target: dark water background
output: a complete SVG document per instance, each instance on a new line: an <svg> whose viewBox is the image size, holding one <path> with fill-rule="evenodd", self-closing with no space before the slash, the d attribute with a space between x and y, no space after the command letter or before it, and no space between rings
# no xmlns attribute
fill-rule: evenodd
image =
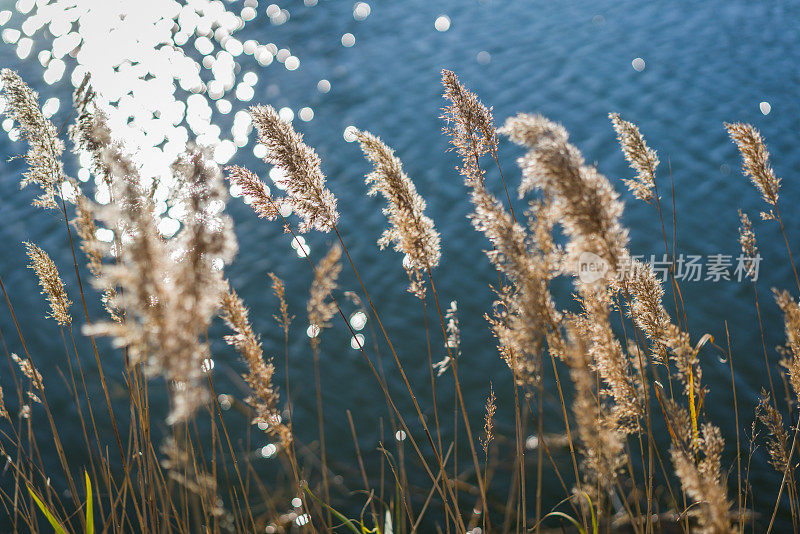
<svg viewBox="0 0 800 534"><path fill-rule="evenodd" d="M754 220L763 259L759 284L768 351L774 364L783 335L781 319L768 288L793 288L793 279L776 224L757 220L762 200L741 172L737 153L723 128L723 121L751 121L767 138L777 174L783 177L782 201L784 221L795 248L800 247L798 168L800 3L780 1L568 1L441 1L373 2L366 21L354 21L351 2L322 1L313 9L297 1L279 3L292 14L289 23L273 27L262 13L236 37L272 41L301 58L301 68L291 73L274 64L264 70L253 101L294 108L312 106L315 120L295 123L320 154L331 190L339 197L342 234L411 379L426 401L428 378L424 325L419 301L403 291L407 282L396 253L377 250L376 241L386 224L380 199L366 197L363 176L369 169L356 144L348 144L341 133L349 125L371 130L393 147L417 185L443 238L443 261L435 275L442 300L457 300L462 330L461 383L477 429L490 381L498 396L500 432L513 437L513 399L508 370L498 357L482 314L491 307L493 272L482 252L487 243L467 222L469 207L455 157L442 134L440 69L452 69L493 108L498 123L518 111L539 112L565 125L580 150L622 191L621 177L631 177L606 115L612 110L637 123L662 162L657 182L667 211L670 204L670 167L677 209L678 251L688 254L737 254L737 207L746 210ZM82 440L74 411L55 371L65 360L60 334L54 322L42 319L47 308L24 257L23 239L40 243L58 262L74 302L80 302L62 220L30 206L34 191L18 189L22 160L5 161L25 147L0 138L3 171L0 175L0 271L31 350L49 380L48 396L73 458L81 459ZM274 355L283 384L282 337L272 318L277 305L269 291L267 273L273 271L286 280L291 310L297 315L290 352L296 430L304 441L313 441L316 427L311 353L305 335L305 300L311 275L305 260L296 256L279 225L258 220L241 199L232 199L228 209L235 219L241 250L228 275L249 306L268 355ZM758 391L767 384L751 284L733 282L683 282L682 289L693 340L709 332L724 346L726 320L732 348L740 419L738 423L744 453ZM382 396L344 327L324 332L321 363L329 450L335 469L348 474L342 494L357 487L345 410L352 410L368 462L377 466L378 418L386 416ZM707 414L724 432L732 496L736 486L734 406L728 365L709 352L702 355L703 377L712 392L706 400ZM634 254L663 253L663 242L654 209L623 192ZM769 515L781 479L766 465L763 447L753 457L750 476L757 510ZM1 45L0 64L18 69L44 96L69 96L68 82L45 86L35 61L19 61L10 45ZM215 374L220 389L240 396L237 357L223 344L214 344ZM125 404L119 354L105 353L104 361L115 398ZM500 159L510 185L518 184L517 149L504 143ZM547 392L545 430L558 433L560 413L554 388ZM0 329L9 352L22 352L8 312L0 313ZM267 167L252 156L253 140L232 159L266 175ZM414 413L395 373L388 379L402 411ZM312 234L306 237L317 260L332 241L328 235ZM552 505L564 496L561 487L548 475L546 502ZM436 32L433 21L445 12L453 22L448 32ZM342 275L342 289L356 289L357 283L348 267ZM355 34L356 46L345 49L339 40L346 31ZM331 80L332 92L322 95L315 86L323 78ZM434 359L443 356L441 341L434 331ZM452 399L441 399L441 410L452 417ZM489 169L487 181L500 192L497 173ZM267 442L256 431L251 448L257 450ZM630 62L641 56L647 67L638 73ZM68 113L63 104L53 121L64 122ZM358 510L361 496L343 500ZM481 51L491 54L487 64L476 61ZM767 116L758 109L763 100L772 106ZM211 333L219 337L224 330L216 323ZM567 305L569 292L561 291L561 304ZM1 385L11 386L6 370Z"/></svg>

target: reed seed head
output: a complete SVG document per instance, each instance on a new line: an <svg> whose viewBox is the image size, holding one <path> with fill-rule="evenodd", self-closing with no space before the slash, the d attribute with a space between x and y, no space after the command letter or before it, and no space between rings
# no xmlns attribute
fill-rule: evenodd
<svg viewBox="0 0 800 534"><path fill-rule="evenodd" d="M457 301L452 301L445 313L447 338L446 339L446 355L442 360L433 364L433 368L437 370L437 376L442 376L451 365L451 357L458 359L460 355L460 330L457 305Z"/></svg>
<svg viewBox="0 0 800 534"><path fill-rule="evenodd" d="M790 436L783 424L782 416L779 411L775 409L771 402L770 395L762 388L761 395L756 410L756 416L766 428L771 438L768 442L767 447L770 457L770 462L776 472L782 475L790 468L789 456L789 452L791 445Z"/></svg>
<svg viewBox="0 0 800 534"><path fill-rule="evenodd" d="M29 87L16 72L6 68L0 71L0 79L7 108L7 114L19 124L23 137L30 146L25 158L30 168L23 176L20 186L25 187L30 184L37 184L43 191L34 201L33 206L56 210L59 206L56 200L60 195L61 184L65 180L61 158L65 146L58 136L58 130L43 114L38 102L38 94Z"/></svg>
<svg viewBox="0 0 800 534"><path fill-rule="evenodd" d="M97 284L99 289L125 289L114 294L111 304L125 314L125 322L97 323L86 329L87 333L111 336L119 347L128 347L133 363L144 362L150 375L162 375L172 383L172 409L166 421L171 424L187 420L208 397L205 363L210 355L208 344L202 338L218 308L224 286L221 269L231 260L237 247L231 221L224 213L226 196L219 169L207 160L203 151L191 147L172 167L177 184L171 201L181 205L181 230L170 239L163 239L157 228L153 197L143 187L137 174L125 171L134 168L115 143L104 147L103 157L114 174L111 183L112 203L96 211L100 221L116 232L114 255L118 262L105 266Z"/></svg>
<svg viewBox="0 0 800 534"><path fill-rule="evenodd" d="M21 371L30 381L32 388L28 395L36 402L42 403L33 391L43 392L44 390L43 378L39 371L34 366L32 361L28 358L23 359L13 352L11 355L12 359L16 362Z"/></svg>
<svg viewBox="0 0 800 534"><path fill-rule="evenodd" d="M761 133L752 125L741 123L726 123L725 126L731 138L736 144L741 154L743 163L743 172L748 176L761 194L763 199L771 208L769 212L761 214L763 219L771 219L776 216L772 210L777 208L781 179L775 175L769 161L769 154Z"/></svg>
<svg viewBox="0 0 800 534"><path fill-rule="evenodd" d="M654 198L655 176L659 161L658 157L655 151L648 147L644 138L636 125L622 119L618 113L610 113L609 117L617 134L617 138L627 161L637 174L635 179L623 179L623 181L636 198L649 203Z"/></svg>
<svg viewBox="0 0 800 534"><path fill-rule="evenodd" d="M239 187L250 202L250 205L259 217L269 220L276 220L280 215L278 202L272 196L269 187L253 172L243 167L237 166L231 166L226 168L228 180Z"/></svg>
<svg viewBox="0 0 800 534"><path fill-rule="evenodd" d="M655 357L655 361L664 365L668 365L667 336L669 327L672 321L662 303L664 289L655 272L651 266L637 261L632 261L629 276L619 281L619 288L631 296L627 314L632 318L637 327L643 332L649 341L652 353Z"/></svg>
<svg viewBox="0 0 800 534"><path fill-rule="evenodd" d="M289 314L288 307L285 296L285 286L283 280L273 273L268 273L268 275L272 281L272 287L274 295L279 299L280 309L280 315L272 315L282 328L286 336L288 336L289 327L295 316Z"/></svg>
<svg viewBox="0 0 800 534"><path fill-rule="evenodd" d="M484 437L480 439L480 443L485 455L488 455L488 448L494 438L494 417L496 410L496 398L491 383L490 385L490 393L487 399L485 407L484 430Z"/></svg>
<svg viewBox="0 0 800 534"><path fill-rule="evenodd" d="M250 110L254 125L258 131L260 142L266 147L267 153L264 159L268 163L273 164L286 174L282 184L286 186L287 201L303 221L300 227L300 232L306 232L312 228L326 233L334 228L338 220L337 201L334 195L327 189L325 177L320 168L320 160L315 151L303 142L303 136L294 130L290 123L282 120L276 110L270 106L254 106Z"/></svg>
<svg viewBox="0 0 800 534"><path fill-rule="evenodd" d="M702 425L702 435L695 449L700 453L699 457L685 442L679 445L673 444L670 451L675 471L685 492L698 506L693 515L697 516L699 529L697 531L706 534L722 534L735 532L730 525L729 512L731 504L728 500L721 464L721 456L724 449L724 442L719 428L709 423Z"/></svg>
<svg viewBox="0 0 800 534"><path fill-rule="evenodd" d="M71 302L67 296L63 282L55 264L45 251L33 243L24 242L28 256L31 262L28 266L36 273L42 292L46 296L51 308L50 316L62 327L71 325L72 319L70 313Z"/></svg>
<svg viewBox="0 0 800 534"><path fill-rule="evenodd" d="M466 164L472 164L467 161L473 158L479 158L487 153L496 155L498 143L491 109L482 104L476 94L470 91L459 81L458 77L454 72L447 70L442 70L442 81L444 88L443 96L449 103L443 110L442 118L447 125L442 129L450 138L452 144Z"/></svg>
<svg viewBox="0 0 800 534"><path fill-rule="evenodd" d="M332 293L337 287L337 280L342 267L340 260L342 251L339 245L335 244L321 261L316 266L315 276L310 289L309 299L307 303L307 312L312 335L310 340L313 347L317 347L319 343L319 336L322 330L330 326L330 320L335 314L338 308L333 300Z"/></svg>
<svg viewBox="0 0 800 534"><path fill-rule="evenodd" d="M775 295L775 299L784 316L785 333L789 350L788 355L780 362L787 370L789 381L796 396L800 401L800 306L796 299L792 298L788 291L779 291L772 289Z"/></svg>
<svg viewBox="0 0 800 534"><path fill-rule="evenodd" d="M603 261L611 274L627 261L628 232L620 222L623 211L623 205L618 195L606 178L593 167L586 165L580 151L568 141L568 135L564 127L538 115L521 114L508 119L500 131L516 143L528 147L528 153L517 161L524 172L519 189L520 198L532 190L539 190L553 199L553 216L562 226L568 238L566 267L578 275L582 256L587 253L593 254Z"/></svg>
<svg viewBox="0 0 800 534"><path fill-rule="evenodd" d="M756 259L758 255L758 251L756 239L749 216L741 210L739 210L740 223L739 232L739 242L741 246L742 253L745 258L744 263L744 270L746 275L752 280L754 280L757 272L757 268Z"/></svg>
<svg viewBox="0 0 800 534"><path fill-rule="evenodd" d="M274 367L272 361L265 361L260 340L253 330L249 318L249 313L241 299L233 289L229 288L222 296L220 316L235 333L225 336L225 341L239 352L247 365L248 371L244 377L251 390L251 395L246 399L257 415L251 423L255 424L262 423L267 425L266 431L280 440L285 447L293 440L290 428L283 423L280 415L278 389L273 383Z"/></svg>
<svg viewBox="0 0 800 534"><path fill-rule="evenodd" d="M4 418L10 421L10 417L5 405L2 387L0 387L0 419Z"/></svg>
<svg viewBox="0 0 800 534"><path fill-rule="evenodd" d="M575 396L573 402L573 412L583 455L581 466L584 474L582 490L593 493L593 488L600 486L601 490L610 490L617 480L623 465L624 435L618 430L615 417L609 413L603 403L598 402L595 388L596 380L591 369L587 341L582 333L583 329L580 324L569 326L567 347L565 353L565 357L575 389ZM601 491L599 495L593 496L602 498L605 492Z"/></svg>
<svg viewBox="0 0 800 534"><path fill-rule="evenodd" d="M367 159L373 163L374 169L366 178L366 182L370 187L368 194L372 196L382 193L388 205L382 210L389 220L391 226L384 231L378 242L381 250L394 243L394 249L404 255L404 265L412 282L409 290L420 298L424 298L424 273L438 265L441 254L440 249L440 237L432 220L425 214L426 202L417 192L413 183L403 170L401 161L394 155L394 151L382 142L380 138L368 132L361 131L355 134Z"/></svg>

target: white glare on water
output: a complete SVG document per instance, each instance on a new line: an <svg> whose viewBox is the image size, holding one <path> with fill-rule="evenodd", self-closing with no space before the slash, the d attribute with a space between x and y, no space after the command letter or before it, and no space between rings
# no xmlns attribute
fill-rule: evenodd
<svg viewBox="0 0 800 534"><path fill-rule="evenodd" d="M209 147L214 161L226 165L250 141L253 127L245 108L256 98L257 83L266 76L262 70L277 58L288 71L300 69L302 60L285 48L236 35L249 22L264 13L275 26L290 20L290 12L273 3L262 9L256 1L248 0L240 7L217 0L49 0L18 0L12 9L0 11L1 38L13 47L20 58L29 58L41 65L43 82L52 86L66 79L76 88L89 72L99 106L107 113L110 126L129 153L135 154L142 175L160 182L157 198L165 198L173 183L170 167L190 139ZM158 228L163 236L172 236L179 230L179 222L163 208ZM48 118L58 113L66 93L43 101L43 111ZM361 21L369 15L370 6L361 1L354 6L354 17ZM78 177L83 182L90 180L90 158L82 158ZM214 118L232 114L233 126L223 131ZM108 191L98 185L95 199L102 204L110 202ZM313 119L312 108L304 107L298 112L303 122ZM295 112L287 106L280 111L282 120L293 121ZM12 122L1 124L11 138L20 135ZM300 256L310 253L307 243L294 248ZM324 94L331 86L324 79L316 87ZM252 153L263 158L264 146L256 144ZM98 238L111 241L113 237L98 229Z"/></svg>
<svg viewBox="0 0 800 534"><path fill-rule="evenodd" d="M362 349L364 344L364 340L365 338L363 334L357 333L356 335L351 337L351 341L350 344L352 349L358 350Z"/></svg>
<svg viewBox="0 0 800 534"><path fill-rule="evenodd" d="M312 108L308 107L304 107L299 110L299 116L301 120L307 122L312 120L314 116L314 113Z"/></svg>
<svg viewBox="0 0 800 534"><path fill-rule="evenodd" d="M440 15L435 21L434 25L436 30L440 32L445 32L449 30L451 25L451 19L446 15Z"/></svg>
<svg viewBox="0 0 800 534"><path fill-rule="evenodd" d="M343 138L349 143L353 142L358 138L356 137L357 129L353 125L346 127L343 133Z"/></svg>
<svg viewBox="0 0 800 534"><path fill-rule="evenodd" d="M371 11L370 5L365 2L357 2L354 7L353 14L354 19L358 21L362 21L366 19L369 15Z"/></svg>
<svg viewBox="0 0 800 534"><path fill-rule="evenodd" d="M365 313L361 311L359 311L352 314L350 318L350 323L351 327L355 330L362 330L365 326L367 322L367 317Z"/></svg>

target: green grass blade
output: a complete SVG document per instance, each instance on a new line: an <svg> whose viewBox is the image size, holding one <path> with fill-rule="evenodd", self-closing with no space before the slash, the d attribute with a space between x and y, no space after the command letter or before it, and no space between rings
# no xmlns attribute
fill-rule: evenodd
<svg viewBox="0 0 800 534"><path fill-rule="evenodd" d="M355 525L355 521L349 519L329 505L325 503L318 498L314 494L308 487L307 485L303 485L305 490L313 499L324 507L332 512L335 517L336 517L353 532L356 534L362 534L359 530Z"/></svg>
<svg viewBox="0 0 800 534"><path fill-rule="evenodd" d="M551 517L551 516L558 517L565 519L572 523L578 530L582 534L586 534L581 524L575 519L565 513L556 511L557 512L552 512L547 514L544 518Z"/></svg>
<svg viewBox="0 0 800 534"><path fill-rule="evenodd" d="M57 534L67 534L67 532L61 524L56 518L53 514L48 508L40 499L34 491L29 485L28 487L28 491L35 501L37 505L49 522L54 529Z"/></svg>
<svg viewBox="0 0 800 534"><path fill-rule="evenodd" d="M94 534L93 513L93 497L92 490L91 481L89 477L88 472L85 471L86 494L87 498L86 507L86 534Z"/></svg>

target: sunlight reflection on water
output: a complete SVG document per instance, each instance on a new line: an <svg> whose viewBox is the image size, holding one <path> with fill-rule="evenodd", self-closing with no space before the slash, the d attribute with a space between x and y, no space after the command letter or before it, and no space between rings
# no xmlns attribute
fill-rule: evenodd
<svg viewBox="0 0 800 534"><path fill-rule="evenodd" d="M42 77L46 84L53 85L66 76L76 88L90 72L100 107L108 114L110 125L128 151L135 154L142 175L160 183L155 195L156 203L163 204L172 185L170 166L190 139L210 148L214 160L221 165L229 162L239 150L249 144L253 131L252 121L243 107L253 100L261 76L257 70L271 65L273 61L290 71L299 69L302 61L288 49L250 39L243 42L234 35L259 13L258 0L246 0L238 13L218 0L190 0L184 4L170 0L143 0L134 11L126 0L18 0L15 14L10 10L0 11L0 25L10 24L1 34L5 42L15 46L18 57L26 58L39 47L36 57L43 68ZM274 26L289 21L289 12L272 3L263 11ZM168 213L162 213L163 220L158 227L168 236L179 229ZM236 107L231 131L223 131L215 122L216 117L233 112ZM62 105L56 97L47 100L43 107L48 116L54 115ZM369 6L362 2L354 7L354 17L361 21L369 15ZM84 182L89 181L88 158L82 157L78 178ZM97 178L95 198L101 205L110 199ZM4 122L3 127L13 141L20 137L12 122ZM289 122L295 119L295 111L285 106L280 111L281 118ZM303 121L314 120L313 110L305 106L298 114ZM318 85L320 92L330 91L330 84L323 79ZM254 155L263 156L263 147L255 146Z"/></svg>

